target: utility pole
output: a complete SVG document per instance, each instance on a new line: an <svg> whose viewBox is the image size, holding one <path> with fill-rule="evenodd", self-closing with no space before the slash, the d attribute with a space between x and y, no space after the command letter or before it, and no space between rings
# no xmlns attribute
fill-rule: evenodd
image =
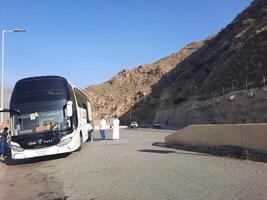
<svg viewBox="0 0 267 200"><path fill-rule="evenodd" d="M131 124L131 116L132 112L131 114L132 110L132 104L130 107L130 123L128 124Z"/></svg>
<svg viewBox="0 0 267 200"><path fill-rule="evenodd" d="M5 38L5 33L16 32L24 32L27 30L23 29L11 29L9 30L2 30L2 53L1 58L2 56L1 71L1 109L3 109L4 105L3 106L4 90L4 56L5 58L4 53L5 44L4 46ZM3 120L3 112L1 112L0 117L1 115L0 122L2 126Z"/></svg>
<svg viewBox="0 0 267 200"><path fill-rule="evenodd" d="M132 111L133 101L132 103L133 100L131 96L130 109L130 118L129 116L130 120L130 125L132 121Z"/></svg>

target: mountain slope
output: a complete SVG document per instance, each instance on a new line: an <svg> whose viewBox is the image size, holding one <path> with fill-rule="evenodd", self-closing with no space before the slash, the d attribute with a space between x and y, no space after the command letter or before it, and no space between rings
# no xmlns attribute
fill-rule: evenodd
<svg viewBox="0 0 267 200"><path fill-rule="evenodd" d="M262 79L263 75L267 74L267 0L254 0L251 5L236 17L228 26L223 29L213 38L209 41L205 42L205 45L185 60L177 65L175 69L171 71L166 78L171 82L171 86L165 84L160 95L162 104L171 103L171 100L179 97L186 97L194 95L200 95L207 94L211 92L219 91L223 88L229 88L232 84L237 87L241 87L248 80L252 84Z"/></svg>
<svg viewBox="0 0 267 200"><path fill-rule="evenodd" d="M120 116L124 114L133 105L140 101L140 99L143 99L151 93L151 86L157 83L161 78L161 77L167 73L188 56L201 47L203 44L202 40L198 42L194 42L188 45L180 51L162 59L152 64L148 64L142 65L136 68L132 69L123 70L116 75L110 80L102 84L90 86L83 90L88 96L94 104L95 118L99 118L101 115L108 116L112 115L114 109L114 113Z"/></svg>
<svg viewBox="0 0 267 200"><path fill-rule="evenodd" d="M258 87L263 85L262 80L267 74L267 0L254 0L249 7L242 12L227 26L214 36L204 41L204 45L178 64L175 68L163 76L156 84L152 86L152 91L147 98L158 100L150 102L141 101L135 105L136 110L131 111L139 121L150 122L154 119L155 113L159 110L164 110L171 106L177 105L187 100L197 98L204 95L212 96L215 93L223 92L221 90L229 91L230 87L244 89L247 81L250 87ZM129 112L124 114L121 118L127 120L129 117ZM146 109L146 112L139 112Z"/></svg>

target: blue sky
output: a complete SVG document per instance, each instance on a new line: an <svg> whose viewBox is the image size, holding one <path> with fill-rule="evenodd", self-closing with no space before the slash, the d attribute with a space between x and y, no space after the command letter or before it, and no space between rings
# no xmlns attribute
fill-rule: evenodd
<svg viewBox="0 0 267 200"><path fill-rule="evenodd" d="M145 63L151 63L182 48L188 43L205 38L219 31L234 19L236 15L250 4L252 0L129 0L45 0L41 1L35 0L0 0L0 29L27 28L27 33L5 33L5 84L12 87L17 80L30 76L45 75L59 75L65 77L81 88L108 80L119 71L125 68L132 68Z"/></svg>

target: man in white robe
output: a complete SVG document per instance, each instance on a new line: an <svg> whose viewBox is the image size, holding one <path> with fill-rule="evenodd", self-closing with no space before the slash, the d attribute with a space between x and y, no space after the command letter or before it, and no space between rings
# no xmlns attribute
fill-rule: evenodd
<svg viewBox="0 0 267 200"><path fill-rule="evenodd" d="M118 118L116 117L118 116L115 116L113 122L113 127L112 125L113 129L112 138L114 140L118 140L119 138L119 126L120 122Z"/></svg>

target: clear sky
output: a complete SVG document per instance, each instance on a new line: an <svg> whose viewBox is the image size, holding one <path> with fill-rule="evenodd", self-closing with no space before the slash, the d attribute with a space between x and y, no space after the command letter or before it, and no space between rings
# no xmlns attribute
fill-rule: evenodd
<svg viewBox="0 0 267 200"><path fill-rule="evenodd" d="M12 87L19 78L41 75L59 75L65 77L81 88L108 80L119 71L125 68L132 68L142 64L154 62L159 59L172 53L176 52L188 43L205 38L219 31L234 19L236 15L250 4L252 0L42 0L0 0L0 29L27 28L27 33L5 33L5 84Z"/></svg>

